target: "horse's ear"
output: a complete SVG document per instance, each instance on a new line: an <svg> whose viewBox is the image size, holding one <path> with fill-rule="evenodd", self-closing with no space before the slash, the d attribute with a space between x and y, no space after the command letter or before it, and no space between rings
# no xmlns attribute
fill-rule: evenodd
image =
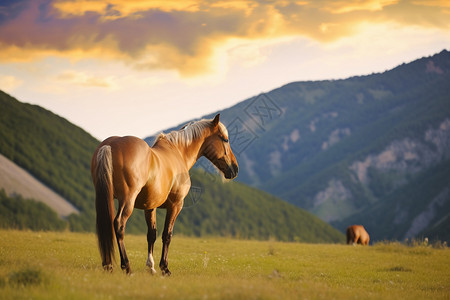
<svg viewBox="0 0 450 300"><path fill-rule="evenodd" d="M213 123L213 126L216 127L219 123L220 113L216 115L212 123Z"/></svg>

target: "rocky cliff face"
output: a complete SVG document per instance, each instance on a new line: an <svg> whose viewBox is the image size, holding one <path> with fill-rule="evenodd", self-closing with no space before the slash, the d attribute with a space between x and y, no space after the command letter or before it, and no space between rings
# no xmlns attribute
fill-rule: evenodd
<svg viewBox="0 0 450 300"><path fill-rule="evenodd" d="M379 153L367 155L364 160L353 162L350 168L357 176L359 182L366 185L370 185L369 169L372 168L378 172L383 173L394 173L398 174L398 184L405 182L407 177L450 158L450 118L446 118L437 128L431 128L424 132L421 139L405 138L401 140L395 140Z"/></svg>
<svg viewBox="0 0 450 300"><path fill-rule="evenodd" d="M428 129L416 138L406 138L392 142L380 152L367 155L362 159L350 163L348 169L353 179L352 185L361 185L372 197L374 202L382 201L384 196L397 189L410 185L415 175L440 164L450 159L450 118L446 118L437 127ZM432 224L437 222L438 212L450 204L450 178L449 185L441 188L438 194L427 204L423 198L426 205L422 210L416 211L399 203L391 203L396 213L392 224L397 225L407 223L407 230L400 238L413 238ZM345 186L338 178L332 178L326 188L316 193L313 204L313 211L323 219L329 222L344 219L353 214L358 214L358 208L352 205L353 196L350 188ZM331 207L334 213L330 213L330 209L320 209L324 207Z"/></svg>

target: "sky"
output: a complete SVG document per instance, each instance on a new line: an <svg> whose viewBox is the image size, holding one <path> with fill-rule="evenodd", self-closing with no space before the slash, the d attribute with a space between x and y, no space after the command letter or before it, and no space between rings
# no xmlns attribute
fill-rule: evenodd
<svg viewBox="0 0 450 300"><path fill-rule="evenodd" d="M331 0L290 1L264 0L232 1L114 0L108 1L86 0L0 0L0 89L23 102L39 105L67 119L101 140L113 135L133 135L143 138L184 122L231 106L246 99L294 81L341 79L385 71L403 63L450 49L450 0L353 0L349 1Z"/></svg>

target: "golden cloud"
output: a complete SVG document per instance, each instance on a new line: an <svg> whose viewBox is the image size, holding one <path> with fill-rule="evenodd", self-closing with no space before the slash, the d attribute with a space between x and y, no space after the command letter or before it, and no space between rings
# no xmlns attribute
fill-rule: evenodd
<svg viewBox="0 0 450 300"><path fill-rule="evenodd" d="M253 0L241 1L140 1L136 0L128 1L113 0L106 2L98 0L56 0L52 2L37 0L26 0L13 7L0 6L0 61L31 60L55 54L77 60L88 57L123 61L141 69L172 69L185 76L195 75L213 71L215 51L232 39L248 40L268 40L301 35L325 43L349 36L358 31L361 24L393 22L405 26L420 26L448 31L450 26L448 19L448 1L402 0L360 0L342 1L326 0L304 1L260 1Z"/></svg>
<svg viewBox="0 0 450 300"><path fill-rule="evenodd" d="M343 13L347 13L355 11L378 11L382 10L385 6L396 4L399 0L370 0L362 1L358 0L348 1L341 1L337 1L329 2L329 6L326 6L326 9L334 13L340 14Z"/></svg>
<svg viewBox="0 0 450 300"><path fill-rule="evenodd" d="M99 1L82 0L74 1L61 0L53 2L53 7L62 17L81 16L87 13L95 13L102 16L105 19L114 19L126 17L136 14L135 17L139 17L139 13L150 10L157 10L165 12L177 11L194 12L199 10L198 1L189 1L185 0L181 1L175 0L146 1L138 0L131 0L125 1L121 0Z"/></svg>

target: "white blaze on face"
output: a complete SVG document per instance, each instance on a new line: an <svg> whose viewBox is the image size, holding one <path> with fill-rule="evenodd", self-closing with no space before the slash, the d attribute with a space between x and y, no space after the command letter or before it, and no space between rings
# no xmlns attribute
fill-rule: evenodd
<svg viewBox="0 0 450 300"><path fill-rule="evenodd" d="M229 138L228 136L228 132L226 127L221 123L219 123L220 132L223 134L224 138L228 139Z"/></svg>
<svg viewBox="0 0 450 300"><path fill-rule="evenodd" d="M229 139L227 128L221 123L219 123L219 130L225 139ZM231 160L228 154L228 147L224 147L225 155L226 164L231 165Z"/></svg>

